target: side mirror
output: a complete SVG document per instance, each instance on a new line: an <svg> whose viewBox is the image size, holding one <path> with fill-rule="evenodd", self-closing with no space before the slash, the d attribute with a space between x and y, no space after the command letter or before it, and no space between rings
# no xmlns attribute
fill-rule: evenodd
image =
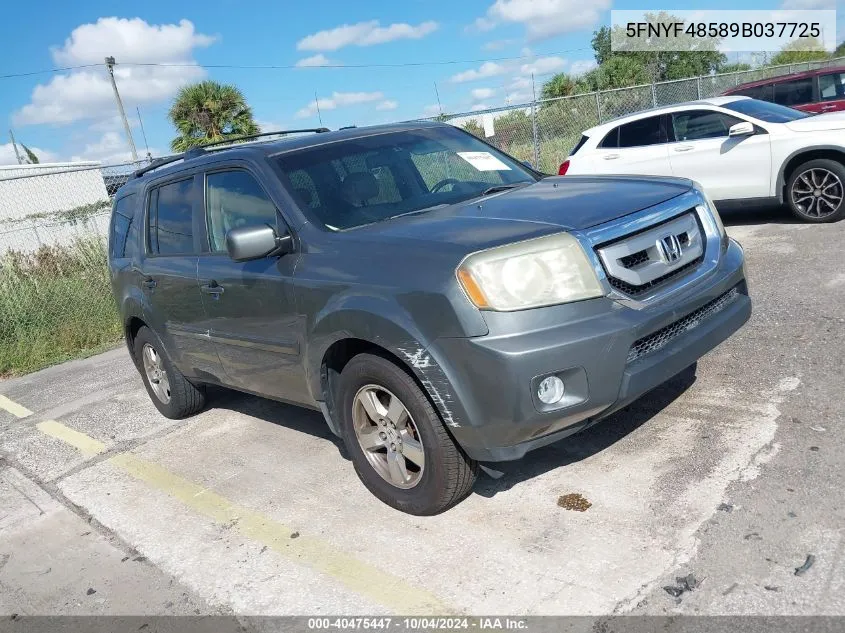
<svg viewBox="0 0 845 633"><path fill-rule="evenodd" d="M292 238L288 233L280 237L273 228L268 225L257 226L237 228L229 231L226 236L226 247L230 258L236 261L246 261L271 256L280 256L292 251Z"/></svg>
<svg viewBox="0 0 845 633"><path fill-rule="evenodd" d="M751 122L743 122L735 124L729 128L729 137L738 136L754 135L754 126Z"/></svg>

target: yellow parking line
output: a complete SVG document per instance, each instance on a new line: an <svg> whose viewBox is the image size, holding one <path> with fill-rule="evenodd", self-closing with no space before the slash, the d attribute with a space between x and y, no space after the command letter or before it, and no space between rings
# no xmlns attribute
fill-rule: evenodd
<svg viewBox="0 0 845 633"><path fill-rule="evenodd" d="M21 405L11 400L4 396L0 395L0 408L5 410L18 418L24 418L32 415L32 411Z"/></svg>
<svg viewBox="0 0 845 633"><path fill-rule="evenodd" d="M47 420L36 425L36 428L47 435L60 440L76 448L86 456L94 456L106 451L106 446L105 444L54 420Z"/></svg>
<svg viewBox="0 0 845 633"><path fill-rule="evenodd" d="M353 591L400 614L444 614L453 612L433 594L409 584L400 578L338 550L326 541L304 535L291 539L292 529L263 514L236 504L204 487L188 481L156 464L130 453L120 453L109 458L107 462L133 477L177 499L191 509L221 524L234 524L233 528L246 537L262 544L279 554L297 563L306 565L331 577ZM52 420L36 425L42 432L68 443L87 455L95 455L105 450L105 444Z"/></svg>

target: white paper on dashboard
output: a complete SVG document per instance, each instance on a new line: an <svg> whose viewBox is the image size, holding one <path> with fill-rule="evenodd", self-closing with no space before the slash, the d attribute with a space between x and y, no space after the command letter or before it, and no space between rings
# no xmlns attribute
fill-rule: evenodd
<svg viewBox="0 0 845 633"><path fill-rule="evenodd" d="M511 168L489 152L480 151L482 152L457 152L457 155L474 167L477 171L498 171L511 170Z"/></svg>

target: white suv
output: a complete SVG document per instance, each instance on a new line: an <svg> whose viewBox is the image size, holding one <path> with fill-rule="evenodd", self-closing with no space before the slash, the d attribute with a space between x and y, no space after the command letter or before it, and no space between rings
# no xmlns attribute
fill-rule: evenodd
<svg viewBox="0 0 845 633"><path fill-rule="evenodd" d="M843 198L845 179L845 111L814 115L771 103L743 97L728 96L654 109L619 118L587 130L560 169L559 174L641 174L679 176L697 181L712 199L723 202L738 201L785 202L800 220L812 222L833 222L845 217Z"/></svg>

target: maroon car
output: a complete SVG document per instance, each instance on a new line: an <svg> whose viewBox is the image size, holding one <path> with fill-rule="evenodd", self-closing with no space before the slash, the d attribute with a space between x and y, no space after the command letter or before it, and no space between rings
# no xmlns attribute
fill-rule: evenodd
<svg viewBox="0 0 845 633"><path fill-rule="evenodd" d="M723 95L740 95L775 103L804 111L818 113L845 110L845 66L836 68L826 68L791 74L743 84L725 91Z"/></svg>

